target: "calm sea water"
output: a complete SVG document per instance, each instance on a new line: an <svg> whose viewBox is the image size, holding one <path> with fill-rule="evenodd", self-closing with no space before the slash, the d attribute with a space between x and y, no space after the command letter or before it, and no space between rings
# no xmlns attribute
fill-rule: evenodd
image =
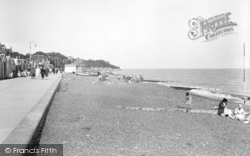
<svg viewBox="0 0 250 156"><path fill-rule="evenodd" d="M143 75L144 79L157 80L172 81L164 84L169 85L188 86L192 87L193 86L205 88L211 88L216 89L216 92L229 94L244 95L243 71L243 70L241 69L124 69L118 73L132 76L139 76L139 74ZM247 96L250 96L250 68L246 72L246 76L245 91Z"/></svg>

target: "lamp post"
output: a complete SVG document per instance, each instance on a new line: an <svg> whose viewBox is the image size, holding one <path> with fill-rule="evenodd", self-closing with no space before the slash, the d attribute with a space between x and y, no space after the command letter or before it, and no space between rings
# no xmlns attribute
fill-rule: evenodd
<svg viewBox="0 0 250 156"><path fill-rule="evenodd" d="M31 46L33 42L34 46L35 47L36 47L36 43L33 41L31 41L30 44L30 63L31 61Z"/></svg>
<svg viewBox="0 0 250 156"><path fill-rule="evenodd" d="M244 87L244 98L243 96L244 100L243 102L245 106L246 103L246 99L245 92L245 81L246 83L245 76L246 76L245 73L246 75L245 70L245 42L243 45L243 81L244 85L243 83Z"/></svg>

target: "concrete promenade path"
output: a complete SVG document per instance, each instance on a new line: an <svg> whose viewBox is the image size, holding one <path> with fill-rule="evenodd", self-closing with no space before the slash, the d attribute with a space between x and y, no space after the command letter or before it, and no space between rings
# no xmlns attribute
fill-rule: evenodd
<svg viewBox="0 0 250 156"><path fill-rule="evenodd" d="M10 79L8 80L4 80L0 81L0 143L1 145L4 141L11 133L15 128L25 117L30 111L38 102L45 94L49 89L62 75L60 74L50 74L47 80L46 79L42 80L41 78L37 79L31 79L30 77Z"/></svg>

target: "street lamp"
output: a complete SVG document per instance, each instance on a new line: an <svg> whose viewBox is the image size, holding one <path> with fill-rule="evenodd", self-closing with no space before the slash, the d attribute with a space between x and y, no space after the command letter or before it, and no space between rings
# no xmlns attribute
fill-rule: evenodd
<svg viewBox="0 0 250 156"><path fill-rule="evenodd" d="M30 63L31 61L31 46L33 42L34 46L35 47L36 47L36 43L33 41L31 41L30 44Z"/></svg>

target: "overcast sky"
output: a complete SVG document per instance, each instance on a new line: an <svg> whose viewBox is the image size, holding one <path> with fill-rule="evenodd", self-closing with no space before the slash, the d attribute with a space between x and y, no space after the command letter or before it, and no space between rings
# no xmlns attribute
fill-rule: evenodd
<svg viewBox="0 0 250 156"><path fill-rule="evenodd" d="M243 60L242 48L244 41L246 44L246 59L247 65L250 69L250 16L250 4L249 0L0 0L0 42L13 49L24 54L29 53L29 45L30 41L36 41L37 47L32 49L32 54L36 51L51 52L59 52L67 56L79 57L83 59L103 59L122 68L241 68ZM200 16L206 19L226 12L231 12L230 20L238 24L234 29L234 33L220 37L211 41L205 41L205 37L195 40L191 40L188 36L189 27L188 22L191 18L196 18Z"/></svg>

